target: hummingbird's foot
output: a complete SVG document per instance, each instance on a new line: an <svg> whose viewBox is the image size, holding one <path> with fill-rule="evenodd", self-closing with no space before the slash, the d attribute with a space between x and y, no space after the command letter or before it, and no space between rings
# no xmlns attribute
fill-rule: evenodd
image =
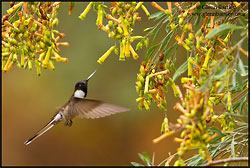
<svg viewBox="0 0 250 168"><path fill-rule="evenodd" d="M72 126L72 122L73 124L72 120L69 120L68 125L69 127Z"/></svg>
<svg viewBox="0 0 250 168"><path fill-rule="evenodd" d="M70 127L72 124L73 123L72 120L66 120L65 124L63 125L68 126Z"/></svg>

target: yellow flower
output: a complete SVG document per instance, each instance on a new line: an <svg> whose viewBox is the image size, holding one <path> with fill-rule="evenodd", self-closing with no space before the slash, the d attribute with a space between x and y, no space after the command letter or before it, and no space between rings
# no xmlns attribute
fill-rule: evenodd
<svg viewBox="0 0 250 168"><path fill-rule="evenodd" d="M21 2L15 5L11 8L7 10L7 13L10 14L23 4L25 2Z"/></svg>
<svg viewBox="0 0 250 168"><path fill-rule="evenodd" d="M124 48L125 48L122 43L121 41L120 46L120 54L119 61L125 61Z"/></svg>
<svg viewBox="0 0 250 168"><path fill-rule="evenodd" d="M147 9L143 4L141 7L144 11L146 13L147 17L150 17L150 14Z"/></svg>
<svg viewBox="0 0 250 168"><path fill-rule="evenodd" d="M80 14L79 18L82 20L84 20L87 14L90 10L93 4L93 2L90 2L86 8L83 12L84 13Z"/></svg>
<svg viewBox="0 0 250 168"><path fill-rule="evenodd" d="M4 69L2 69L6 72L10 70L8 69L12 68L9 66L11 62L13 57L13 53L11 53L6 64L5 65Z"/></svg>
<svg viewBox="0 0 250 168"><path fill-rule="evenodd" d="M139 56L138 55L134 50L132 46L130 44L130 50L132 54L132 55L135 60L138 59Z"/></svg>
<svg viewBox="0 0 250 168"><path fill-rule="evenodd" d="M105 54L104 54L99 58L97 62L101 64L105 61L106 58L110 55L113 50L114 52L115 46L113 46L108 50L107 50Z"/></svg>
<svg viewBox="0 0 250 168"><path fill-rule="evenodd" d="M125 55L126 57L130 57L130 42L128 40L125 46Z"/></svg>
<svg viewBox="0 0 250 168"><path fill-rule="evenodd" d="M208 51L206 55L204 63L202 67L205 68L207 68L208 62L210 58L210 55L212 51L212 46Z"/></svg>
<svg viewBox="0 0 250 168"><path fill-rule="evenodd" d="M43 68L45 68L46 69L48 65L49 60L51 55L52 47L48 47L48 51L47 52L44 60L42 64Z"/></svg>

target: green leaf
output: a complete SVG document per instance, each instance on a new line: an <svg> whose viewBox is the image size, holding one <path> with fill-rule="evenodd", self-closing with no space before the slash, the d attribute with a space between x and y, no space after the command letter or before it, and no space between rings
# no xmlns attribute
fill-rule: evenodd
<svg viewBox="0 0 250 168"><path fill-rule="evenodd" d="M138 155L143 162L145 161L143 154L139 153L138 154Z"/></svg>
<svg viewBox="0 0 250 168"><path fill-rule="evenodd" d="M151 160L149 154L147 152L143 152L144 158L148 166L151 166Z"/></svg>
<svg viewBox="0 0 250 168"><path fill-rule="evenodd" d="M232 76L232 84L234 88L236 85L236 72L234 72Z"/></svg>
<svg viewBox="0 0 250 168"><path fill-rule="evenodd" d="M150 19L155 19L155 21L160 19L167 14L163 13L165 12L160 11L158 12L157 12L153 14L150 15Z"/></svg>
<svg viewBox="0 0 250 168"><path fill-rule="evenodd" d="M154 27L147 27L149 28L145 28L144 31L145 32L151 31Z"/></svg>
<svg viewBox="0 0 250 168"><path fill-rule="evenodd" d="M152 47L148 49L145 59L145 62L147 62L150 57L156 49L158 46L159 48L159 44L158 44L154 46L152 46Z"/></svg>
<svg viewBox="0 0 250 168"><path fill-rule="evenodd" d="M223 83L219 88L217 92L220 93L221 93L221 91L225 88L226 84L226 82L224 80Z"/></svg>
<svg viewBox="0 0 250 168"><path fill-rule="evenodd" d="M160 31L162 26L164 25L162 23L160 26L156 31L153 38L152 42L154 42L154 41L157 37L159 33L159 31Z"/></svg>
<svg viewBox="0 0 250 168"><path fill-rule="evenodd" d="M168 159L169 161L169 158L173 157L177 155L178 155L177 151L175 154L173 154L166 158L157 165L158 166L162 166Z"/></svg>
<svg viewBox="0 0 250 168"><path fill-rule="evenodd" d="M157 30L158 26L162 24L163 20L160 20L154 27L152 31L149 33L154 34L155 34L155 33Z"/></svg>
<svg viewBox="0 0 250 168"><path fill-rule="evenodd" d="M230 24L223 24L211 30L206 36L207 39L210 39L218 35L226 32L227 31L238 29L242 29L245 27L239 26L238 26Z"/></svg>
<svg viewBox="0 0 250 168"><path fill-rule="evenodd" d="M176 79L183 73L187 70L188 66L188 60L186 60L176 71L173 77L173 81L175 81L175 79Z"/></svg>
<svg viewBox="0 0 250 168"><path fill-rule="evenodd" d="M246 104L246 110L248 114L248 101Z"/></svg>
<svg viewBox="0 0 250 168"><path fill-rule="evenodd" d="M209 127L208 130L209 130L215 133L215 132L218 133L218 136L215 138L211 140L210 141L211 144L214 144L223 137L227 135L225 134L223 134L219 128L215 127Z"/></svg>
<svg viewBox="0 0 250 168"><path fill-rule="evenodd" d="M237 82L240 86L241 85L243 81L241 76L239 72L236 73Z"/></svg>
<svg viewBox="0 0 250 168"><path fill-rule="evenodd" d="M165 30L168 34L168 32L172 31L170 25L168 23L165 28Z"/></svg>
<svg viewBox="0 0 250 168"><path fill-rule="evenodd" d="M138 154L141 160L147 164L149 166L151 166L151 161L150 157L147 152L143 152L143 154L139 153Z"/></svg>
<svg viewBox="0 0 250 168"><path fill-rule="evenodd" d="M233 94L237 92L239 92L246 88L247 83L248 79L248 78L243 81L242 80L241 75L240 77L239 73L236 73L236 75L238 82L236 82L236 86L231 88L229 91L233 92L231 93ZM228 85L231 87L232 85L233 84Z"/></svg>
<svg viewBox="0 0 250 168"><path fill-rule="evenodd" d="M153 167L154 165L155 157L155 153L154 151L152 158L152 163L151 161Z"/></svg>
<svg viewBox="0 0 250 168"><path fill-rule="evenodd" d="M200 20L200 15L197 15L194 25L197 26L199 24Z"/></svg>
<svg viewBox="0 0 250 168"><path fill-rule="evenodd" d="M198 155L193 156L193 157L186 160L185 163L187 160L187 166L197 166L201 164L202 164L202 159L201 155L198 154Z"/></svg>
<svg viewBox="0 0 250 168"><path fill-rule="evenodd" d="M239 110L239 114L242 114L242 112L244 105L246 101L247 96L248 94L242 98L240 104Z"/></svg>
<svg viewBox="0 0 250 168"><path fill-rule="evenodd" d="M169 17L165 17L164 22L163 20L163 24L169 21Z"/></svg>
<svg viewBox="0 0 250 168"><path fill-rule="evenodd" d="M248 71L247 73L246 71L243 64L242 60L239 58L239 62L238 66L239 72L241 76L245 76L248 75Z"/></svg>
<svg viewBox="0 0 250 168"><path fill-rule="evenodd" d="M238 21L242 26L245 26L246 25L242 19L243 18L239 18Z"/></svg>
<svg viewBox="0 0 250 168"><path fill-rule="evenodd" d="M136 162L129 162L134 166L145 166L141 164Z"/></svg>
<svg viewBox="0 0 250 168"><path fill-rule="evenodd" d="M225 156L225 155L230 153L231 151L228 146L227 148L226 146L227 150L219 157L222 158ZM229 163L229 162L228 161L228 163ZM228 164L228 166L229 166L229 165Z"/></svg>
<svg viewBox="0 0 250 168"><path fill-rule="evenodd" d="M221 130L218 128L214 126L212 127L210 127L207 129L213 132L217 132L215 133L221 134Z"/></svg>
<svg viewBox="0 0 250 168"><path fill-rule="evenodd" d="M172 46L168 48L165 52L164 57L164 59L168 56L171 51L176 45L172 45Z"/></svg>
<svg viewBox="0 0 250 168"><path fill-rule="evenodd" d="M234 111L238 108L241 102L236 102L238 103L233 104L232 109Z"/></svg>
<svg viewBox="0 0 250 168"><path fill-rule="evenodd" d="M234 136L233 136L231 144L231 152L233 157L235 158L235 149L234 144L235 144L234 140Z"/></svg>
<svg viewBox="0 0 250 168"><path fill-rule="evenodd" d="M172 32L169 32L165 38L164 37L162 44L161 42L160 51L161 51L166 45L169 41L169 40L172 36L174 32L170 31Z"/></svg>
<svg viewBox="0 0 250 168"><path fill-rule="evenodd" d="M225 66L220 67L220 69L218 70L214 76L214 80L221 80L221 78L225 77L225 76L227 72L228 65L223 65Z"/></svg>

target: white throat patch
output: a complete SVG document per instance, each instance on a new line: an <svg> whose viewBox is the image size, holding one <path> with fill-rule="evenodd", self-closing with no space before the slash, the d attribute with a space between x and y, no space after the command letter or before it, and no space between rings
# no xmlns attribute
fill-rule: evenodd
<svg viewBox="0 0 250 168"><path fill-rule="evenodd" d="M74 94L74 97L83 99L85 95L85 93L81 90L76 90Z"/></svg>

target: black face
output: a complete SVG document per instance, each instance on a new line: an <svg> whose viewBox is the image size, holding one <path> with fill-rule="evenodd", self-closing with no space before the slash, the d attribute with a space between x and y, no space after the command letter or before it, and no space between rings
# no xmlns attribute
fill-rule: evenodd
<svg viewBox="0 0 250 168"><path fill-rule="evenodd" d="M87 95L87 82L89 81L85 80L83 81L77 82L75 85L75 91L78 90L82 90L85 94L85 98Z"/></svg>

